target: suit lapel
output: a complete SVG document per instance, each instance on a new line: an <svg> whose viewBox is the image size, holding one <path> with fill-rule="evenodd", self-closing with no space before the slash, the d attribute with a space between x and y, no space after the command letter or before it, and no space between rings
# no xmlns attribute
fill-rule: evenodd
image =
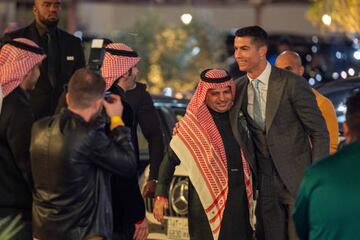
<svg viewBox="0 0 360 240"><path fill-rule="evenodd" d="M239 116L243 103L245 94L247 90L247 81L248 81L246 76L242 77L241 77L237 83L236 96L235 100L234 101L234 105L230 111L230 121L233 132L236 139L240 146L241 144L241 139L238 126Z"/></svg>
<svg viewBox="0 0 360 240"><path fill-rule="evenodd" d="M59 69L64 69L62 68L66 65L67 57L67 51L64 51L64 49L68 49L70 48L69 44L68 46L66 46L67 42L65 41L64 41L62 33L60 30L61 29L57 29L58 48L59 64L60 64ZM59 51L59 49L62 49L62 51Z"/></svg>
<svg viewBox="0 0 360 240"><path fill-rule="evenodd" d="M250 134L247 124L246 117L246 111L242 108L247 106L247 97L248 77L244 76L237 81L237 88L236 97L233 108L230 111L230 121L233 134L238 144L244 151L247 157L247 160L252 169L253 173L256 173L255 168L256 170L256 164L254 154L251 150L252 146ZM239 128L240 124L243 127Z"/></svg>
<svg viewBox="0 0 360 240"><path fill-rule="evenodd" d="M285 79L281 78L281 76L280 71L276 68L272 66L269 81L267 93L266 109L265 120L266 132L268 132L271 126L275 116L279 107L280 103L283 93L286 81Z"/></svg>
<svg viewBox="0 0 360 240"><path fill-rule="evenodd" d="M72 52L72 45L67 42L65 38L65 36L61 29L58 28L57 30L58 58L58 63L59 65L57 71L58 71L58 75L57 82L58 86L63 87L66 82L64 82L64 76L67 76L65 75L71 72L71 71L68 66L69 66L68 61L74 61L76 60L74 55L68 53Z"/></svg>
<svg viewBox="0 0 360 240"><path fill-rule="evenodd" d="M40 46L44 46L43 45L41 42L41 38L37 30L35 20L30 26L29 24L28 31L28 38L30 39Z"/></svg>

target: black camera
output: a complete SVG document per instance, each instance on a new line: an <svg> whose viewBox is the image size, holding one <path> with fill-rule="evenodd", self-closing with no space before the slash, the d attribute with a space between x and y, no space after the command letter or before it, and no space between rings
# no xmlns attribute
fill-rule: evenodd
<svg viewBox="0 0 360 240"><path fill-rule="evenodd" d="M110 95L113 93L110 91L105 91L104 95L104 99L108 102L111 102Z"/></svg>
<svg viewBox="0 0 360 240"><path fill-rule="evenodd" d="M88 63L88 68L93 71L97 73L101 76L101 69L105 53L105 49L106 45L113 42L111 40L104 38L106 39L93 39L91 45L91 46ZM111 102L110 98L111 92L107 90L104 94L104 98L107 102Z"/></svg>
<svg viewBox="0 0 360 240"><path fill-rule="evenodd" d="M101 74L100 70L102 65L105 52L104 46L106 45L106 41L103 39L93 39L91 45L91 46L88 63L88 68L93 71L101 75Z"/></svg>

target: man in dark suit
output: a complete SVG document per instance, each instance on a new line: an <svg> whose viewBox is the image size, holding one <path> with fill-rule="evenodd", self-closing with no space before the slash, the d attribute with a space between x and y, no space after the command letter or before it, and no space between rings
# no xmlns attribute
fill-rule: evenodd
<svg viewBox="0 0 360 240"><path fill-rule="evenodd" d="M22 216L19 223L22 227L19 232L15 232L13 237L8 237L14 240L32 240L31 222L32 192L33 186L30 162L30 149L31 128L34 120L33 116L28 92L34 87L39 77L40 73L39 67L42 60L46 57L44 53L35 43L28 39L19 38L4 45L0 52L0 83L4 97L4 103L2 111L0 115L0 197L0 221L1 231L5 232L3 227L11 224L4 219L12 219L16 216Z"/></svg>
<svg viewBox="0 0 360 240"><path fill-rule="evenodd" d="M60 96L71 75L78 69L85 66L85 61L80 39L58 28L59 15L61 8L61 0L35 0L33 10L35 17L35 22L26 27L10 33L5 34L2 40L3 43L10 39L19 38L27 38L32 40L45 50L47 57L41 66L41 72L39 80L35 88L31 94L31 103L36 119L51 115L53 114Z"/></svg>
<svg viewBox="0 0 360 240"><path fill-rule="evenodd" d="M315 97L305 79L290 72L271 66L266 59L266 55L268 48L268 37L266 32L258 26L252 26L237 30L234 42L234 54L240 70L248 73L237 80L237 98L231 112L231 122L235 137L239 138L239 124L246 120L250 129L256 149L257 165L257 180L259 192L256 231L257 239L277 240L296 239L293 223L290 219L295 197L306 167L314 161L326 156L329 152L329 137L325 122L317 105Z"/></svg>
<svg viewBox="0 0 360 240"><path fill-rule="evenodd" d="M162 133L160 119L154 106L153 101L147 89L147 85L136 81L139 70L135 65L125 74L118 80L118 85L124 92L123 100L130 104L133 114L133 135L135 151L139 157L139 147L137 133L138 124L148 144L150 168L149 177L144 187L143 192L144 197L149 197L153 196L155 189L160 165L163 158L164 152L163 134Z"/></svg>
<svg viewBox="0 0 360 240"><path fill-rule="evenodd" d="M138 144L136 130L137 132L138 111L140 107L133 105L134 101L128 102L126 91L134 87L134 83L138 70L136 66L141 59L136 52L128 46L122 43L111 43L105 46L104 60L101 70L102 76L106 84L106 90L121 97L124 107L124 111L123 118L125 125L131 129L132 141L135 146L135 151L138 161L139 159ZM145 205L139 188L137 174L126 178L120 176L114 175L111 180L112 198L112 205L114 213L114 231L113 240L126 240L128 239L141 240L146 239L148 234L148 223L145 214ZM160 123L157 123L155 117L159 121L156 111L155 116L151 114L153 119L147 121L150 124L153 130L161 132ZM155 165L151 161L151 166L158 171L159 164ZM160 137L161 145L157 144L158 148L163 146L161 136ZM146 101L143 95L138 98ZM147 104L141 108L146 107Z"/></svg>

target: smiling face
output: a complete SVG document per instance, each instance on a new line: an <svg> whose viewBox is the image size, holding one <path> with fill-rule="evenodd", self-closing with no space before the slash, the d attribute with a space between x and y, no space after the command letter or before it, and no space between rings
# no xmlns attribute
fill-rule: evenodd
<svg viewBox="0 0 360 240"><path fill-rule="evenodd" d="M40 26L46 28L56 27L59 21L59 15L61 8L61 1L59 0L35 0L33 10L35 17L36 21Z"/></svg>
<svg viewBox="0 0 360 240"><path fill-rule="evenodd" d="M233 95L230 87L224 87L226 88L211 89L210 88L206 94L205 103L211 110L222 113L228 111L232 107L233 103L234 96Z"/></svg>
<svg viewBox="0 0 360 240"><path fill-rule="evenodd" d="M267 49L266 45L259 46L253 42L253 38L249 36L243 37L235 37L234 44L234 56L238 64L240 71L244 71L248 73L252 78L258 77L266 67L266 55Z"/></svg>

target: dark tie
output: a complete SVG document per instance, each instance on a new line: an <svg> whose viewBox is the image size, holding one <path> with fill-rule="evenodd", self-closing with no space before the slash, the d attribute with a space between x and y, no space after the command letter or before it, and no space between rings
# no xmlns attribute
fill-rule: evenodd
<svg viewBox="0 0 360 240"><path fill-rule="evenodd" d="M56 63L57 65L56 56L57 50L56 46L55 35L53 32L46 32L48 49L47 53L48 73L48 78L50 82L50 83L54 88L56 81Z"/></svg>
<svg viewBox="0 0 360 240"><path fill-rule="evenodd" d="M258 125L262 129L264 129L264 121L262 117L261 110L261 92L259 87L260 81L261 80L255 79L251 81L251 83L254 91L253 110L253 116L254 120Z"/></svg>

